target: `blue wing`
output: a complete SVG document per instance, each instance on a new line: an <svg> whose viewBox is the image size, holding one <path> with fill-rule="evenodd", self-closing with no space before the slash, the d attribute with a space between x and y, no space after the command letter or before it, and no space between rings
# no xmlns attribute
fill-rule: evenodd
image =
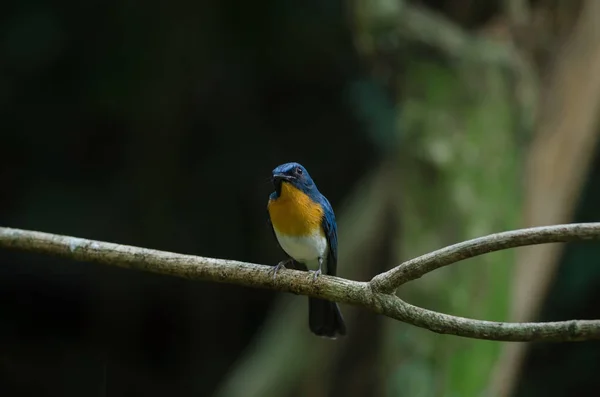
<svg viewBox="0 0 600 397"><path fill-rule="evenodd" d="M333 276L336 276L338 254L337 250L338 246L337 233L337 227L334 212L327 198L321 195L321 205L323 206L324 214L322 221L322 225L327 241L329 248L329 254L327 260L327 265L326 274Z"/></svg>

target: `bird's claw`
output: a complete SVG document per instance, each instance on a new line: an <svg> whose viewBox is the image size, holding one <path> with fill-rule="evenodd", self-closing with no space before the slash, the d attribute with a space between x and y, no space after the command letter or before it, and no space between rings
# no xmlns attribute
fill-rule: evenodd
<svg viewBox="0 0 600 397"><path fill-rule="evenodd" d="M277 272L283 268L285 269L286 267L285 265L290 262L289 260L286 260L279 262L274 268L269 271L273 273L273 280L275 280Z"/></svg>
<svg viewBox="0 0 600 397"><path fill-rule="evenodd" d="M313 272L313 281L316 281L317 277L321 275L321 269L319 269Z"/></svg>

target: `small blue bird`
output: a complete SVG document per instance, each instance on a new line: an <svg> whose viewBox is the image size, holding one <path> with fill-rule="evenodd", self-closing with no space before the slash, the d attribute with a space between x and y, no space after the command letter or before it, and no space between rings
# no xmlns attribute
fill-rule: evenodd
<svg viewBox="0 0 600 397"><path fill-rule="evenodd" d="M323 272L328 275L336 276L337 258L337 228L333 210L327 198L321 194L305 168L298 163L292 162L277 166L272 172L272 180L275 190L270 196L267 207L270 225L280 246L289 258L279 263L273 270L274 278L278 270L295 262L304 270L314 269L313 280ZM316 335L335 339L337 334L346 335L346 327L338 305L334 302L309 297L309 328Z"/></svg>

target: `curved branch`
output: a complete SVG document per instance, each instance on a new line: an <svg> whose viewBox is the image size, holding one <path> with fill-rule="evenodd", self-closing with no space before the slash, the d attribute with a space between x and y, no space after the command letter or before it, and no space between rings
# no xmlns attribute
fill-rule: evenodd
<svg viewBox="0 0 600 397"><path fill-rule="evenodd" d="M600 223L582 223L578 224L572 224L536 227L493 234L452 245L407 261L388 271L374 277L371 281L374 290L385 293L390 293L403 284L409 281L415 280L432 271L459 261L496 251L525 246L538 244L600 239Z"/></svg>
<svg viewBox="0 0 600 397"><path fill-rule="evenodd" d="M524 245L600 238L600 223L550 226L496 234L455 245L412 260L376 277L370 282L361 282L323 275L315 281L305 272L293 270L281 270L274 281L270 266L220 259L199 257L60 235L0 227L0 247L58 256L65 258L147 271L192 279L235 284L258 288L264 288L325 299L364 307L376 313L440 333L480 339L504 341L574 341L600 339L600 320L577 320L541 323L506 323L475 320L438 313L411 305L388 292L390 287L419 277L428 272L457 261L485 253Z"/></svg>

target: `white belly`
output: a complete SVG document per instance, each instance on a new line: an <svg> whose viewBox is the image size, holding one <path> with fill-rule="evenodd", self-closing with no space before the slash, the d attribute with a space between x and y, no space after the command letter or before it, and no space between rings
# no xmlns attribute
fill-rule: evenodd
<svg viewBox="0 0 600 397"><path fill-rule="evenodd" d="M304 264L311 268L318 268L318 258L321 257L325 261L326 261L328 250L326 237L319 233L314 233L313 235L301 237L293 237L280 234L275 228L275 233L279 243L284 251L295 260Z"/></svg>

